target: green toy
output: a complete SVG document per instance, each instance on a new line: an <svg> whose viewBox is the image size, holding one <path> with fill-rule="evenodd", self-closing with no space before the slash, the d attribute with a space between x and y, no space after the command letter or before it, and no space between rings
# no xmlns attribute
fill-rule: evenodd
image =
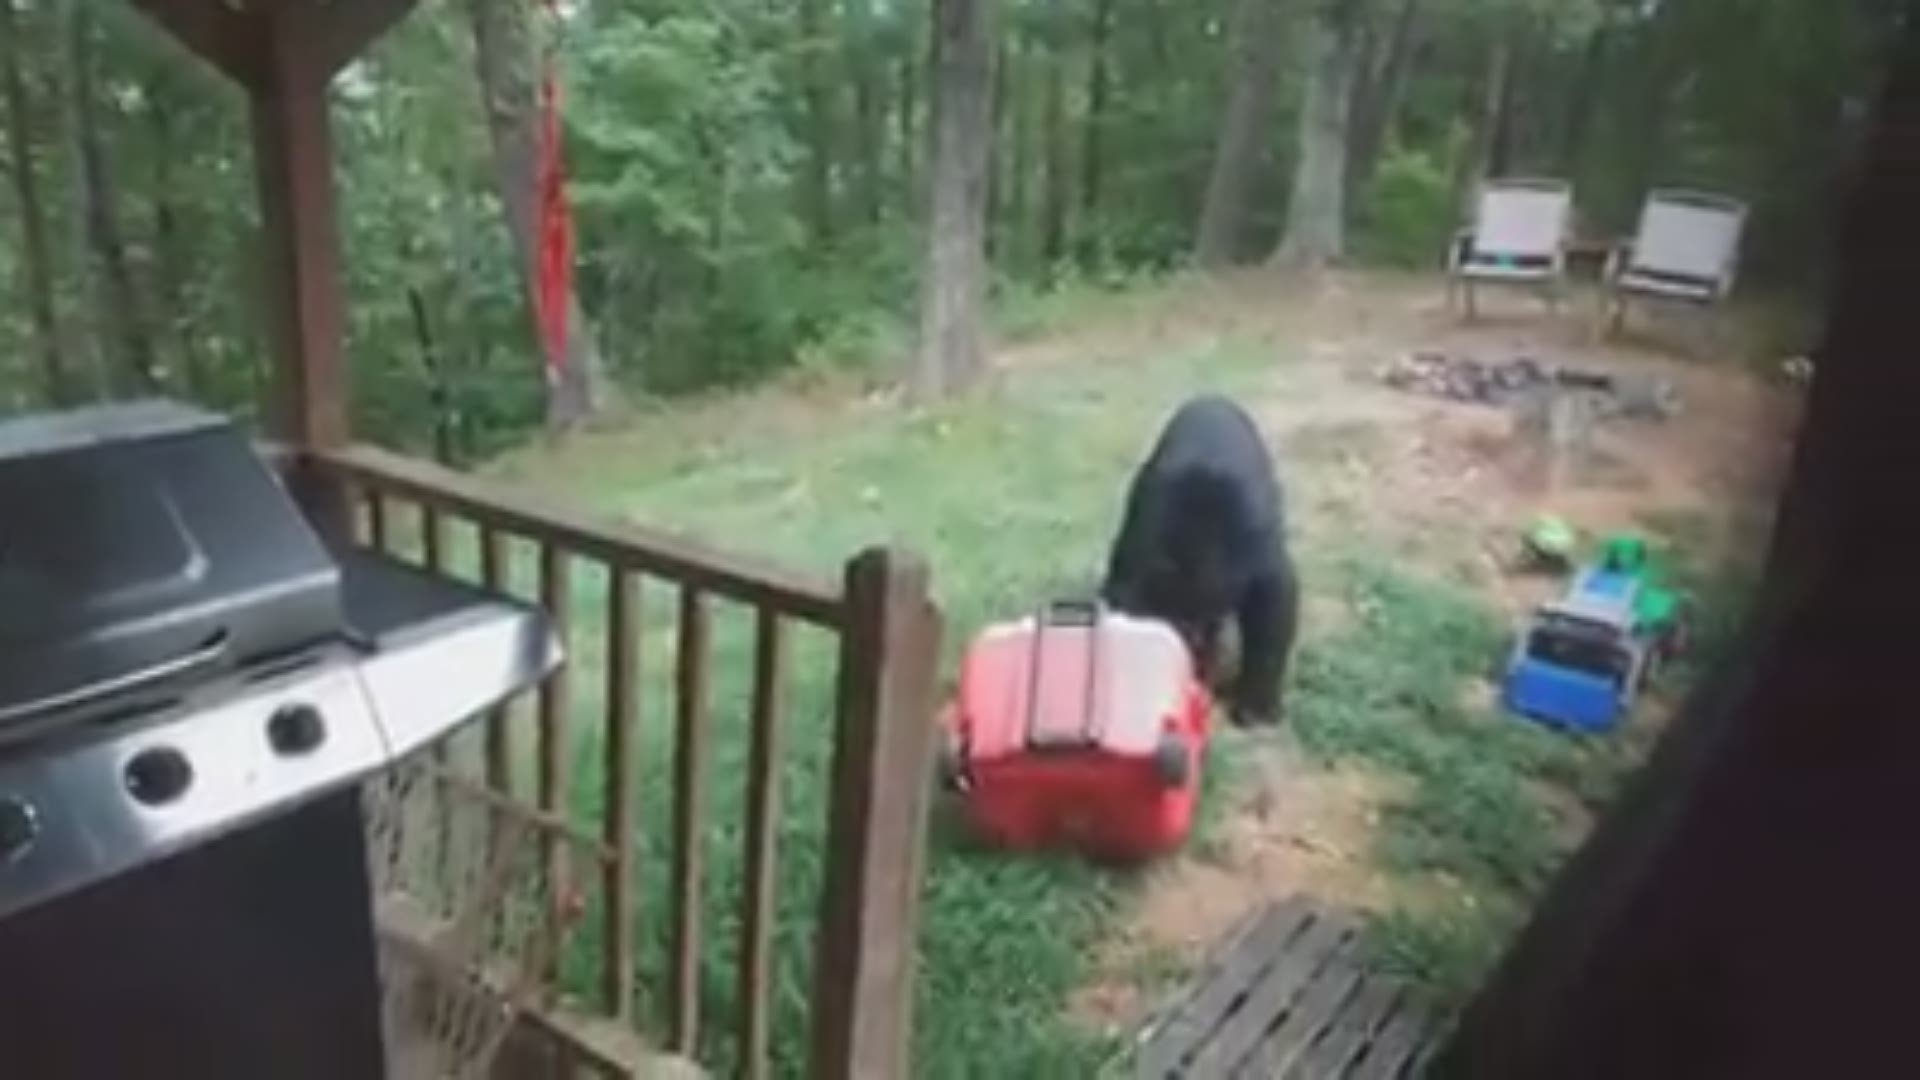
<svg viewBox="0 0 1920 1080"><path fill-rule="evenodd" d="M1536 518L1526 535L1525 541L1529 550L1535 558L1543 562L1563 566L1571 565L1578 540L1578 533L1569 523L1555 515L1543 514Z"/></svg>
<svg viewBox="0 0 1920 1080"><path fill-rule="evenodd" d="M1644 539L1630 534L1617 534L1604 540L1598 558L1577 571L1564 596L1541 604L1520 626L1504 678L1503 701L1516 714L1556 727L1593 733L1611 731L1625 715L1651 672L1682 649L1687 615L1678 594L1657 584L1657 572Z"/></svg>
<svg viewBox="0 0 1920 1080"><path fill-rule="evenodd" d="M1634 593L1633 613L1636 632L1666 643L1669 651L1677 651L1683 629L1682 599L1678 592L1663 586L1645 539L1637 534L1619 532L1603 541L1600 562L1604 569L1636 577L1639 586Z"/></svg>

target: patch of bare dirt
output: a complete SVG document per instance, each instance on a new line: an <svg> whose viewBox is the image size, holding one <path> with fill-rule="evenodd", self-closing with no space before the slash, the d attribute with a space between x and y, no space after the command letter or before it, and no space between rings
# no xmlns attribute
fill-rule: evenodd
<svg viewBox="0 0 1920 1080"><path fill-rule="evenodd" d="M1680 360L1646 348L1595 343L1577 312L1554 317L1530 300L1496 301L1485 318L1464 326L1447 313L1434 280L1334 276L1307 290L1260 273L1186 287L1161 310L1134 310L1123 324L1009 354L1002 363L1062 359L1096 347L1104 363L1217 340L1260 341L1279 358L1260 393L1247 402L1276 448L1290 494L1290 524L1301 551L1340 551L1356 542L1482 592L1504 611L1516 616L1564 587L1557 579L1515 573L1520 535L1537 514L1556 513L1589 536L1634 527L1683 544L1709 562L1758 550L1798 423L1798 396L1750 374L1737 357ZM1382 811L1405 793L1399 777L1355 768L1318 770L1278 740L1243 747L1258 763L1209 841L1151 871L1137 907L1072 1005L1079 1021L1111 1031L1137 1023L1166 988L1157 984L1197 965L1218 938L1255 906L1296 892L1358 910L1474 902L1449 881L1388 880L1368 854ZM1424 398L1385 387L1378 376L1384 365L1419 349L1499 361L1523 356L1605 373L1665 378L1682 399L1681 413L1662 422L1615 421L1597 424L1576 467L1546 467L1521 418L1505 409ZM1562 845L1571 851L1592 828L1591 811L1568 791L1542 783L1534 793ZM1307 580L1303 634L1336 635L1353 619L1343 599ZM1624 738L1643 750L1665 725L1675 703L1655 698ZM1493 708L1496 688L1484 682L1469 687L1473 704Z"/></svg>
<svg viewBox="0 0 1920 1080"><path fill-rule="evenodd" d="M1150 969L1184 972L1201 961L1219 938L1259 906L1290 895L1304 894L1347 909L1376 910L1407 901L1407 883L1391 881L1373 865L1370 850L1383 811L1406 796L1407 784L1398 777L1357 766L1324 770L1308 765L1284 737L1228 734L1235 757L1248 763L1234 802L1204 841L1149 871L1139 902L1122 932L1108 942L1096 970L1100 973L1074 996L1073 1015L1088 1026L1115 1032L1141 1021L1161 989L1142 974Z"/></svg>
<svg viewBox="0 0 1920 1080"><path fill-rule="evenodd" d="M1595 344L1546 315L1461 326L1408 286L1390 287L1365 318L1340 310L1339 298L1362 296L1361 289L1331 290L1306 315L1274 316L1306 337L1297 363L1276 365L1264 392L1249 403L1276 446L1295 506L1292 523L1303 545L1362 542L1449 578L1485 589L1505 610L1520 612L1544 596L1538 582L1510 574L1520 533L1540 513L1556 513L1590 536L1629 528L1667 534L1665 523L1684 522L1689 535L1667 535L1710 561L1759 544L1798 423L1798 396L1732 364L1673 359L1641 349ZM1594 424L1583 452L1569 464L1556 465L1518 410L1424 398L1383 386L1377 375L1386 364L1417 349L1495 360L1532 357L1615 375L1660 378L1675 388L1683 404L1679 415L1664 421L1607 421Z"/></svg>

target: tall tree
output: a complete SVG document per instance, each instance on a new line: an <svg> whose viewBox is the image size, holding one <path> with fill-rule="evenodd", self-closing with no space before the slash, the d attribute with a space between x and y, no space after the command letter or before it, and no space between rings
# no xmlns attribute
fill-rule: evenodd
<svg viewBox="0 0 1920 1080"><path fill-rule="evenodd" d="M899 15L906 27L901 36L903 43L899 49L895 119L897 128L896 142L898 182L903 214L910 218L919 216L922 191L918 170L921 147L919 131L921 72L916 60L922 48L919 30L928 25L928 20L920 17L926 12L923 5L912 3L901 5ZM925 45L927 56L931 57L934 46L932 30L928 29Z"/></svg>
<svg viewBox="0 0 1920 1080"><path fill-rule="evenodd" d="M114 364L109 382L126 393L146 393L158 387L160 380L151 338L142 318L119 217L115 179L103 140L92 21L83 0L69 0L65 14L66 56L73 128L70 133L79 174L78 189L88 260L96 280L97 307L94 317L112 329Z"/></svg>
<svg viewBox="0 0 1920 1080"><path fill-rule="evenodd" d="M802 179L802 202L806 220L818 251L822 251L832 244L836 229L832 182L837 127L833 113L834 94L826 60L830 47L823 9L825 0L799 0L798 16L800 40L799 70L805 114L804 129L805 161Z"/></svg>
<svg viewBox="0 0 1920 1080"><path fill-rule="evenodd" d="M1065 255L1070 192L1066 113L1065 66L1064 0L1047 0L1041 16L1045 46L1038 60L1044 67L1041 141L1044 148L1043 179L1040 231L1042 264L1049 274Z"/></svg>
<svg viewBox="0 0 1920 1080"><path fill-rule="evenodd" d="M72 392L54 310L52 270L46 232L46 213L40 197L32 135L34 110L21 69L21 43L12 0L0 0L0 76L4 81L10 173L13 182L20 227L28 312L39 356L44 395L53 404L62 404L71 399Z"/></svg>
<svg viewBox="0 0 1920 1080"><path fill-rule="evenodd" d="M1526 20L1517 18L1509 35L1496 47L1494 77L1490 79L1487 115L1482 119L1486 135L1485 175L1504 176L1514 171L1520 146L1516 111L1519 105L1517 89L1521 81L1529 38Z"/></svg>
<svg viewBox="0 0 1920 1080"><path fill-rule="evenodd" d="M211 381L187 316L184 290L192 275L184 252L185 240L181 234L176 159L179 153L180 125L175 121L179 92L170 71L157 66L148 74L145 109L151 137L150 201L152 210L153 259L149 290L156 309L156 322L162 347L172 352L187 388L198 395L206 395Z"/></svg>
<svg viewBox="0 0 1920 1080"><path fill-rule="evenodd" d="M845 0L844 17L847 24L847 56L852 78L854 104L853 143L856 165L859 216L867 225L877 225L882 218L884 199L884 169L882 160L885 138L885 106L884 69L879 50L883 43L878 36L871 7L872 0Z"/></svg>
<svg viewBox="0 0 1920 1080"><path fill-rule="evenodd" d="M1298 163L1289 200L1286 230L1273 258L1276 264L1315 271L1345 257L1345 173L1348 155L1349 118L1359 22L1365 15L1366 0L1317 0L1305 100L1301 108Z"/></svg>
<svg viewBox="0 0 1920 1080"><path fill-rule="evenodd" d="M1454 179L1455 197L1463 215L1471 213L1477 200L1480 181L1503 170L1495 160L1500 142L1499 130L1504 124L1503 113L1508 99L1512 56L1510 37L1502 34L1485 44L1485 72L1476 86L1477 94L1469 108L1470 119L1466 146L1458 162Z"/></svg>
<svg viewBox="0 0 1920 1080"><path fill-rule="evenodd" d="M1107 118L1110 89L1109 48L1113 18L1113 0L1094 0L1089 45L1088 77L1081 170L1081 218L1083 232L1097 227L1104 175L1103 141Z"/></svg>
<svg viewBox="0 0 1920 1080"><path fill-rule="evenodd" d="M467 7L473 36L476 73L492 151L496 188L530 307L538 274L538 124L532 6L523 0L468 0ZM602 362L576 291L567 300L567 354L560 379L548 389L548 422L553 428L569 428L595 409Z"/></svg>
<svg viewBox="0 0 1920 1080"><path fill-rule="evenodd" d="M924 272L920 340L912 387L916 399L930 399L970 384L985 367L983 320L986 270L985 249L988 146L991 135L992 0L935 0L934 137L926 265Z"/></svg>
<svg viewBox="0 0 1920 1080"><path fill-rule="evenodd" d="M1218 268L1236 259L1245 224L1248 194L1274 104L1273 100L1283 53L1282 16L1283 0L1238 0L1230 30L1231 84L1221 123L1198 229L1195 257L1202 267Z"/></svg>
<svg viewBox="0 0 1920 1080"><path fill-rule="evenodd" d="M1007 193L1008 140L1002 135L1007 119L1008 78L1012 40L997 35L991 54L992 74L987 138L986 249L986 256L990 263L997 255L1000 238L997 226L1003 217L1003 206Z"/></svg>
<svg viewBox="0 0 1920 1080"><path fill-rule="evenodd" d="M1613 25L1610 13L1604 12L1589 32L1569 94L1561 129L1558 155L1558 171L1563 175L1572 175L1579 166L1599 89L1609 56Z"/></svg>
<svg viewBox="0 0 1920 1080"><path fill-rule="evenodd" d="M1399 0L1387 36L1383 57L1377 67L1362 72L1357 80L1353 110L1347 188L1350 199L1365 189L1371 179L1387 136L1398 114L1411 68L1418 32L1422 0Z"/></svg>
<svg viewBox="0 0 1920 1080"><path fill-rule="evenodd" d="M1032 248L1028 242L1032 128L1026 77L1032 66L1033 51L1030 38L1013 33L1004 48L1002 63L1008 67L1001 82L1005 88L1006 138L1008 145L1003 181L1005 191L1002 218L1006 239L999 250L1004 253L997 258L1004 265L1020 265Z"/></svg>

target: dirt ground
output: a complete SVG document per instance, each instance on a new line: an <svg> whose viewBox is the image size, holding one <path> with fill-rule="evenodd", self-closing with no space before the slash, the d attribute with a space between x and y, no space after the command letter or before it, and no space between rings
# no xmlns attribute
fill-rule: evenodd
<svg viewBox="0 0 1920 1080"><path fill-rule="evenodd" d="M1000 364L1030 364L1093 354L1115 357L1229 341L1273 348L1277 360L1263 390L1250 401L1282 463L1297 547L1306 551L1361 533L1421 570L1476 589L1516 616L1560 585L1509 571L1518 533L1539 512L1552 511L1590 535L1630 526L1679 543L1707 562L1757 558L1766 540L1775 492L1797 427L1800 394L1774 376L1779 361L1733 344L1721 355L1682 356L1674 345L1698 338L1684 322L1669 319L1622 343L1592 341L1590 304L1569 303L1556 315L1523 293L1492 298L1472 325L1447 313L1437 280L1329 278L1315 286L1253 273L1224 283L1183 289L1091 329L1008 349ZM1256 905L1298 891L1342 907L1377 911L1425 886L1389 881L1367 856L1382 808L1396 797L1395 778L1353 768L1328 772L1306 762L1284 737L1244 742L1253 765L1209 840L1153 870L1124 932L1115 937L1095 979L1074 1001L1075 1014L1090 1025L1116 1031L1136 1023L1151 1003L1152 972L1186 969ZM1417 350L1497 362L1522 357L1606 373L1664 377L1679 394L1680 412L1667 420L1598 422L1585 451L1557 468L1515 415L1501 408L1436 400L1387 387L1379 377L1386 365ZM1315 594L1309 580L1303 634L1336 631L1346 614L1338 597ZM1578 803L1554 809L1570 848L1591 825Z"/></svg>

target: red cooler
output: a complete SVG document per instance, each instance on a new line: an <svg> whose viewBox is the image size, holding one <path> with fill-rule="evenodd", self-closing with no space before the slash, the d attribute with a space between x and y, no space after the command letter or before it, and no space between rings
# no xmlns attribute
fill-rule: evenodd
<svg viewBox="0 0 1920 1080"><path fill-rule="evenodd" d="M1055 603L1033 618L990 626L975 639L963 660L958 704L951 715L950 773L972 825L990 842L1013 849L1065 847L1106 859L1140 859L1178 847L1190 830L1199 789L1211 705L1183 641L1164 623L1125 616L1091 603Z"/></svg>

